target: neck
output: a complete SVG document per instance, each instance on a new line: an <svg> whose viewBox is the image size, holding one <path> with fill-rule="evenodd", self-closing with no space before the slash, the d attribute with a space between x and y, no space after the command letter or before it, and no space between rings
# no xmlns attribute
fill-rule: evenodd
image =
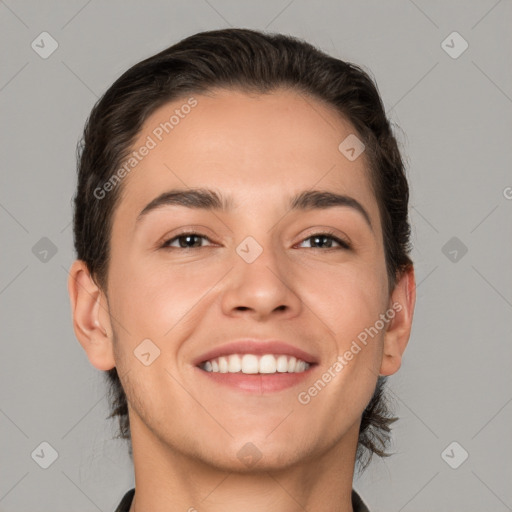
<svg viewBox="0 0 512 512"><path fill-rule="evenodd" d="M158 440L153 433L140 424L133 422L132 429L133 458L135 470L135 493L130 512L142 512L147 511L228 512L241 510L287 512L302 512L306 510L321 510L327 512L353 512L351 501L352 484L359 428L358 423L337 443L321 454L287 467L274 467L242 472L233 463L233 470L220 468L184 453Z"/></svg>

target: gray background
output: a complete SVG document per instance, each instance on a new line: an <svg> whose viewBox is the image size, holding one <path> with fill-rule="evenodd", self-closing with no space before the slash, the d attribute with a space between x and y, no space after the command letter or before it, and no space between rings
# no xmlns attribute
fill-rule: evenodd
<svg viewBox="0 0 512 512"><path fill-rule="evenodd" d="M2 53L0 100L2 112L0 218L3 239L0 287L2 337L0 364L0 511L112 511L134 480L125 444L112 440L115 424L105 420L108 410L102 374L90 365L73 332L66 282L72 260L71 200L75 184L75 148L86 118L95 101L126 68L190 34L204 30L237 26L294 34L343 59L363 65L375 75L390 119L402 129L397 130L409 168L417 301L413 332L400 372L390 379L390 389L400 420L393 431L392 458L376 461L354 484L373 512L465 511L512 511L512 377L511 366L512 250L511 223L512 173L511 0L451 1L238 1L217 0L128 2L91 0L34 2L0 1L0 46ZM49 469L42 469L30 455L45 440L59 453ZM447 54L441 43L456 30L470 46L456 59ZM60 46L45 60L30 45L46 30ZM52 241L57 253L42 254L43 236ZM452 52L460 52L462 40L447 39ZM441 455L453 440L460 444L445 457ZM465 449L470 457L456 469L448 466L460 463Z"/></svg>

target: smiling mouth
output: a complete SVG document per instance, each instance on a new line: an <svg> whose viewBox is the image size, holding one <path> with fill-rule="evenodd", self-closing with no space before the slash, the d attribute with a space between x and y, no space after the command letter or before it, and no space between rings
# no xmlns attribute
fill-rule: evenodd
<svg viewBox="0 0 512 512"><path fill-rule="evenodd" d="M207 372L214 373L234 373L252 375L290 373L302 373L308 370L312 365L304 361L293 356L284 355L266 354L259 355L251 354L232 354L230 355L222 356L209 360L205 361L199 365L199 368Z"/></svg>

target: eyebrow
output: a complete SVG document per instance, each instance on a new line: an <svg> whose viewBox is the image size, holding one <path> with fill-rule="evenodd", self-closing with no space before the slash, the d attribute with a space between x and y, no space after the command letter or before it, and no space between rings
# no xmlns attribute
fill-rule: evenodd
<svg viewBox="0 0 512 512"><path fill-rule="evenodd" d="M165 192L158 196L145 206L136 219L137 224L149 213L164 206L179 206L192 209L213 210L226 212L232 210L234 206L233 197L225 197L210 189L202 188L189 188L187 189L176 189ZM288 209L294 211L304 211L316 209L327 209L335 207L349 207L361 214L372 231L373 227L368 213L361 203L349 196L335 193L330 191L314 190L306 190L292 197L289 202Z"/></svg>

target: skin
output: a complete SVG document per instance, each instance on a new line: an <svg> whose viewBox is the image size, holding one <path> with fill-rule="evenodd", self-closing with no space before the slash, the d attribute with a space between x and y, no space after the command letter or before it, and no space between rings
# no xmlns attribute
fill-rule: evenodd
<svg viewBox="0 0 512 512"><path fill-rule="evenodd" d="M341 141L356 130L322 102L285 89L262 95L220 90L195 97L199 104L124 178L122 198L114 214L107 293L96 285L83 262L76 260L70 269L69 288L75 333L94 368L105 371L116 366L128 399L132 437L136 492L131 510L197 510L210 512L244 510L300 511L305 510L352 511L350 496L361 416L374 391L378 375L391 375L398 370L410 335L415 299L414 268L403 274L389 295L380 218L376 199L371 190L365 154L351 162L337 149ZM198 376L191 360L211 348L242 337L284 340L317 356L319 364L304 383L278 392L245 394ZM163 206L136 222L138 214L156 196L173 188L207 187L234 198L232 212L194 210L179 206ZM360 332L372 325L396 302L402 309L306 406L298 403L297 394L309 388L349 347ZM312 188L347 194L361 203L369 214L373 231L357 211L348 207L289 212L288 197ZM154 129L187 100L179 100L162 106L147 119L133 147L139 148ZM195 239L196 248L180 249L176 239L171 250L160 246L191 225L210 239ZM149 366L142 365L132 352L148 337L160 350L160 356ZM261 255L249 265L235 249L249 235L264 249ZM310 237L328 228L351 243L350 250L325 240L318 248ZM253 443L262 458L251 468L236 456L245 443Z"/></svg>

